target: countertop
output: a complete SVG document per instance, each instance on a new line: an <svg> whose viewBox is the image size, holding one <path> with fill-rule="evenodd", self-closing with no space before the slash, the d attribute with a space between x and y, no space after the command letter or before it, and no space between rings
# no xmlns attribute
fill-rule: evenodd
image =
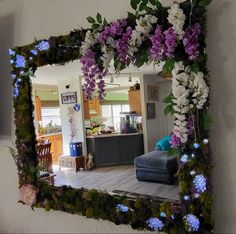
<svg viewBox="0 0 236 234"><path fill-rule="evenodd" d="M125 134L121 133L116 133L106 134L96 135L90 136L86 136L86 138L100 138L111 137L115 137L130 136L134 136L143 134L142 132L138 132L136 133L123 133Z"/></svg>
<svg viewBox="0 0 236 234"><path fill-rule="evenodd" d="M54 133L49 133L43 134L37 137L41 138L46 137L47 137L55 135L59 135L63 133L61 132L56 132Z"/></svg>

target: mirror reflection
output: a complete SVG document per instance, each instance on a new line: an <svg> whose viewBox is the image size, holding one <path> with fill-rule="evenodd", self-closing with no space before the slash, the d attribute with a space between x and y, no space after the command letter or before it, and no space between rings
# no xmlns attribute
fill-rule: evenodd
<svg viewBox="0 0 236 234"><path fill-rule="evenodd" d="M146 195L174 200L178 200L178 183L175 175L178 168L176 156L167 156L167 151L170 147L170 134L173 128L173 119L169 116L165 116L163 98L171 92L171 79L158 76L153 70L153 66L144 67L138 71L131 68L126 70L119 74L110 74L105 78L106 90L106 98L100 102L95 93L91 100L85 100L83 92L84 81L79 62L74 62L63 66L48 66L40 68L36 71L35 76L32 80L33 85L32 96L35 108L34 113L34 121L37 140L37 154L40 172L40 179L56 186L67 185L77 188L100 189L115 194L123 194L131 196Z"/></svg>

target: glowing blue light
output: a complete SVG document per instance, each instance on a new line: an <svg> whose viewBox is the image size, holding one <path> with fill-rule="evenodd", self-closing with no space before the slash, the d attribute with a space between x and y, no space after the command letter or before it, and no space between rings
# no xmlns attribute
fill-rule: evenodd
<svg viewBox="0 0 236 234"><path fill-rule="evenodd" d="M148 226L152 229L156 231L161 231L163 229L164 225L164 224L160 219L156 218L149 218L147 221Z"/></svg>
<svg viewBox="0 0 236 234"><path fill-rule="evenodd" d="M184 195L184 200L187 201L191 198L190 197L189 195Z"/></svg>
<svg viewBox="0 0 236 234"><path fill-rule="evenodd" d="M194 215L190 214L187 215L183 217L185 218L183 218L187 227L187 231L191 232L198 231L200 227L200 222L198 218Z"/></svg>
<svg viewBox="0 0 236 234"><path fill-rule="evenodd" d="M194 148L197 149L201 146L197 143L194 143Z"/></svg>
<svg viewBox="0 0 236 234"><path fill-rule="evenodd" d="M201 193L206 191L207 187L207 182L206 178L202 175L199 175L195 176L195 177L193 181L195 189L198 193Z"/></svg>
<svg viewBox="0 0 236 234"><path fill-rule="evenodd" d="M165 218L166 217L166 213L164 212L160 212L160 216Z"/></svg>
<svg viewBox="0 0 236 234"><path fill-rule="evenodd" d="M38 51L33 49L32 51L31 49L31 53L34 55L37 55L38 53Z"/></svg>
<svg viewBox="0 0 236 234"><path fill-rule="evenodd" d="M174 219L175 218L174 215L171 215L171 218Z"/></svg>
<svg viewBox="0 0 236 234"><path fill-rule="evenodd" d="M17 68L25 67L26 61L24 57L20 55L16 55L16 59L15 66Z"/></svg>
<svg viewBox="0 0 236 234"><path fill-rule="evenodd" d="M23 73L24 75L24 71L20 71L21 76Z"/></svg>
<svg viewBox="0 0 236 234"><path fill-rule="evenodd" d="M12 58L10 61L10 64L13 64L14 62L14 60Z"/></svg>
<svg viewBox="0 0 236 234"><path fill-rule="evenodd" d="M8 54L12 56L16 55L15 54L15 51L11 50L13 49L8 49Z"/></svg>
<svg viewBox="0 0 236 234"><path fill-rule="evenodd" d="M121 204L118 204L116 207L117 210L122 212L126 212L125 213L129 211L129 207L126 206Z"/></svg>
<svg viewBox="0 0 236 234"><path fill-rule="evenodd" d="M181 162L183 163L187 163L188 161L188 156L189 155L185 154L181 157Z"/></svg>
<svg viewBox="0 0 236 234"><path fill-rule="evenodd" d="M192 158L195 158L195 154L193 153L191 154Z"/></svg>
<svg viewBox="0 0 236 234"><path fill-rule="evenodd" d="M48 50L50 47L49 43L46 41L41 41L34 47L40 51Z"/></svg>
<svg viewBox="0 0 236 234"><path fill-rule="evenodd" d="M205 145L209 143L209 140L208 139L204 139L203 142Z"/></svg>

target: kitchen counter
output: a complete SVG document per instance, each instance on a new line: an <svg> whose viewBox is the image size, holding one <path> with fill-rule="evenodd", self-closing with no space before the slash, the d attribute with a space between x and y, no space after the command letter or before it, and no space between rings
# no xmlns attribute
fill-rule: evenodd
<svg viewBox="0 0 236 234"><path fill-rule="evenodd" d="M143 134L141 133L121 134L106 134L95 136L90 136L86 137L87 147L87 152L92 154L94 158L94 162L96 167L108 166L121 165L126 165L133 164L135 158L143 154L144 150L143 141Z"/></svg>
<svg viewBox="0 0 236 234"><path fill-rule="evenodd" d="M138 133L118 133L104 134L98 135L86 136L86 138L97 138L112 137L116 137L129 136L133 136L142 135L142 133L140 132L136 132Z"/></svg>

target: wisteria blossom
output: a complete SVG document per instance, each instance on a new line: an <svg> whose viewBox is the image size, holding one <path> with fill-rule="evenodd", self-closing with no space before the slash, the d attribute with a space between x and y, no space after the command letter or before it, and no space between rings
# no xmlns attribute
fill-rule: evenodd
<svg viewBox="0 0 236 234"><path fill-rule="evenodd" d="M192 27L190 26L187 28L183 39L183 43L185 48L186 55L187 53L189 57L189 60L194 60L198 57L199 53L198 49L199 47L199 41L198 43L200 32L201 34L201 27L199 23L197 23L192 26Z"/></svg>
<svg viewBox="0 0 236 234"><path fill-rule="evenodd" d="M182 39L184 34L183 27L184 26L186 17L183 11L180 7L179 4L174 4L168 11L168 18L167 18L170 24L173 25L173 28L178 35L180 40L181 39Z"/></svg>
<svg viewBox="0 0 236 234"><path fill-rule="evenodd" d="M167 58L172 58L174 57L174 53L176 48L178 44L178 40L177 42L178 36L174 29L172 27L170 28L165 31L164 32L165 37L166 53Z"/></svg>

